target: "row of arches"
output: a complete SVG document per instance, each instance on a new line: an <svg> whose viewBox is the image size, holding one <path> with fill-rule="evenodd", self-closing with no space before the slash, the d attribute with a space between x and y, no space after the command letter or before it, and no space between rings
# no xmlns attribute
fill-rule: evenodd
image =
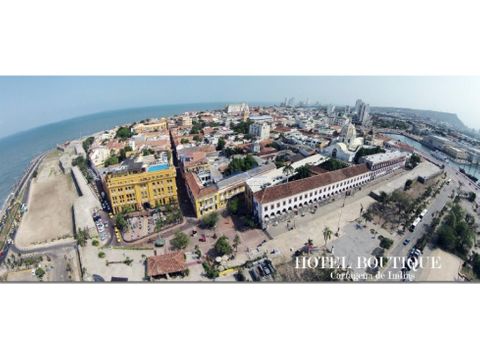
<svg viewBox="0 0 480 360"><path fill-rule="evenodd" d="M333 189L330 193L318 194L313 197L314 198L306 199L295 204L289 204L280 208L274 209L270 211L266 214L264 214L264 221L267 221L289 213L296 210L299 210L305 207L315 204L320 204L326 201L336 195L340 194L344 192L361 186L367 183L370 180L366 179L356 183L347 185L340 188Z"/></svg>

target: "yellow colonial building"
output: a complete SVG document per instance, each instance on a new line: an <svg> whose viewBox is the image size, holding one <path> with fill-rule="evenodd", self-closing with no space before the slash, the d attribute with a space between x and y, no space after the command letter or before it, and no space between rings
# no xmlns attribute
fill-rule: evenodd
<svg viewBox="0 0 480 360"><path fill-rule="evenodd" d="M259 166L251 170L229 177L223 179L207 186L203 186L201 180L197 174L193 172L187 172L184 174L187 193L194 208L196 217L200 218L209 213L225 209L230 199L245 192L246 182L249 179L263 174L277 167L271 162L270 164Z"/></svg>
<svg viewBox="0 0 480 360"><path fill-rule="evenodd" d="M139 134L151 132L166 131L168 128L168 123L166 118L161 118L159 119L151 119L150 118L148 122L141 122L133 126L132 129L136 134Z"/></svg>
<svg viewBox="0 0 480 360"><path fill-rule="evenodd" d="M149 156L149 161L128 160L117 167L109 170L104 179L105 187L112 206L113 213L116 214L127 208L133 208L137 210L141 210L147 208L152 208L158 205L164 205L178 202L176 182L176 170L171 160L159 163L155 163Z"/></svg>

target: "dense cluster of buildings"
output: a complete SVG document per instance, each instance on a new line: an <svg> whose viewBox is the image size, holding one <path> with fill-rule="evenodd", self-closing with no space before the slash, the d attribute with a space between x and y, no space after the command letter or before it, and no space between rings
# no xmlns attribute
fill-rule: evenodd
<svg viewBox="0 0 480 360"><path fill-rule="evenodd" d="M166 118L148 119L124 128L117 128L96 135L88 150L88 156L95 171L101 178L115 214L128 209L141 210L178 202L177 181L182 181L197 218L225 209L231 199L238 198L261 225L277 215L293 210L306 204L323 201L331 196L359 186L377 177L395 170L404 164L409 152L394 146L385 153L365 156L356 164L352 164L357 150L386 144L389 139L373 133L368 126L369 106L360 100L356 103L355 110L351 111L349 105L339 109L334 106L320 107L290 107L288 99L283 106L253 107L245 103L227 105L223 110L192 112ZM348 166L340 170L326 171L318 166L330 158L344 161ZM289 180L302 167L308 167L311 171L307 178Z"/></svg>

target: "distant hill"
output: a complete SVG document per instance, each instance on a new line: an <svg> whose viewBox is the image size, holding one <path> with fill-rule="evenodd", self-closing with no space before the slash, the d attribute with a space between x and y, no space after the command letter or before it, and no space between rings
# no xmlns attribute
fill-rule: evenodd
<svg viewBox="0 0 480 360"><path fill-rule="evenodd" d="M428 110L422 110L405 108L385 107L372 107L371 110L373 112L377 111L380 112L395 112L402 113L408 115L415 115L424 119L433 121L438 124L442 122L460 130L466 130L468 129L462 121L458 118L457 114L451 113Z"/></svg>

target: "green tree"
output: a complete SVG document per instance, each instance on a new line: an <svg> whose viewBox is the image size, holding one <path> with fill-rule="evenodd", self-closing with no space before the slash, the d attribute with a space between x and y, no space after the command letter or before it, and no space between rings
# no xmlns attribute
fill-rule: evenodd
<svg viewBox="0 0 480 360"><path fill-rule="evenodd" d="M181 144L186 144L190 142L188 138L182 138L181 140Z"/></svg>
<svg viewBox="0 0 480 360"><path fill-rule="evenodd" d="M238 173L247 171L257 166L257 164L255 160L251 154L248 154L248 155L242 158L238 157L231 160L226 170L225 171L225 175L232 175Z"/></svg>
<svg viewBox="0 0 480 360"><path fill-rule="evenodd" d="M332 236L333 232L329 227L325 226L323 230L323 235L325 243L325 248L327 248L327 244L328 240L330 240Z"/></svg>
<svg viewBox="0 0 480 360"><path fill-rule="evenodd" d="M375 147L371 148L369 148L361 147L355 154L353 162L357 164L358 164L361 157L376 154L381 153L385 153L385 150L378 146Z"/></svg>
<svg viewBox="0 0 480 360"><path fill-rule="evenodd" d="M144 148L142 151L142 155L145 156L147 156L155 153L156 152L152 149L148 148Z"/></svg>
<svg viewBox="0 0 480 360"><path fill-rule="evenodd" d="M289 164L284 167L282 172L287 178L287 182L288 184L289 177L295 173L295 170L291 164Z"/></svg>
<svg viewBox="0 0 480 360"><path fill-rule="evenodd" d="M332 158L329 159L321 164L320 163L320 167L328 171L332 171L337 170L348 167L348 164L345 163L339 160Z"/></svg>
<svg viewBox="0 0 480 360"><path fill-rule="evenodd" d="M92 145L95 139L93 138L95 137L89 137L83 141L82 144L83 147L86 153L88 153L89 150L91 145Z"/></svg>
<svg viewBox="0 0 480 360"><path fill-rule="evenodd" d="M229 212L233 214L237 214L239 210L239 198L237 197L233 197L235 198L231 198L228 203L228 208Z"/></svg>
<svg viewBox="0 0 480 360"><path fill-rule="evenodd" d="M310 176L310 165L306 164L297 168L296 171L295 180L297 180L307 178Z"/></svg>
<svg viewBox="0 0 480 360"><path fill-rule="evenodd" d="M216 252L219 256L228 255L230 255L233 251L233 249L229 242L227 237L223 234L222 236L218 238L215 244L214 248Z"/></svg>
<svg viewBox="0 0 480 360"><path fill-rule="evenodd" d="M208 228L214 228L218 222L219 216L217 212L212 212L206 215L201 219L201 223L203 227Z"/></svg>
<svg viewBox="0 0 480 360"><path fill-rule="evenodd" d="M383 204L387 203L389 201L389 197L387 193L383 191L381 192L380 193L379 198L379 202Z"/></svg>
<svg viewBox="0 0 480 360"><path fill-rule="evenodd" d="M241 121L237 124L233 125L232 123L231 129L237 133L248 134L250 125L253 124L253 121L249 120L245 121Z"/></svg>
<svg viewBox="0 0 480 360"><path fill-rule="evenodd" d="M184 233L178 230L175 234L174 238L170 241L172 248L178 250L185 249L188 245L190 242L190 238Z"/></svg>
<svg viewBox="0 0 480 360"><path fill-rule="evenodd" d="M440 246L444 249L449 251L453 251L456 247L456 237L452 227L449 226L445 224L440 227L438 234L438 242Z"/></svg>
<svg viewBox="0 0 480 360"><path fill-rule="evenodd" d="M407 162L406 167L412 169L416 167L421 161L421 159L419 155L415 153L413 153L410 157Z"/></svg>
<svg viewBox="0 0 480 360"><path fill-rule="evenodd" d="M197 134L192 137L193 141L198 142L202 141L201 140L201 137Z"/></svg>
<svg viewBox="0 0 480 360"><path fill-rule="evenodd" d="M120 153L118 158L118 162L121 162L126 159L127 155L127 153L133 151L132 147L130 146L125 146L124 148L120 149Z"/></svg>
<svg viewBox="0 0 480 360"><path fill-rule="evenodd" d="M119 162L119 158L117 156L113 155L111 156L105 160L104 165L106 167L120 163Z"/></svg>
<svg viewBox="0 0 480 360"><path fill-rule="evenodd" d="M476 193L474 192L469 192L468 199L470 202L474 202L476 198Z"/></svg>
<svg viewBox="0 0 480 360"><path fill-rule="evenodd" d="M131 137L132 135L131 129L128 127L120 127L117 131L115 137L120 139L125 140Z"/></svg>
<svg viewBox="0 0 480 360"><path fill-rule="evenodd" d="M127 220L126 222L125 215L122 213L120 213L116 215L115 219L115 223L117 227L121 230L122 230L126 229L127 225Z"/></svg>
<svg viewBox="0 0 480 360"><path fill-rule="evenodd" d="M238 248L238 244L239 245L241 241L240 242L240 238L238 234L236 234L233 240L233 245L235 249L236 252Z"/></svg>
<svg viewBox="0 0 480 360"><path fill-rule="evenodd" d="M474 253L472 260L472 264L473 270L478 278L480 278L480 255L476 253Z"/></svg>
<svg viewBox="0 0 480 360"><path fill-rule="evenodd" d="M219 138L216 148L217 151L220 151L224 149L226 142L224 138L222 137L220 138Z"/></svg>
<svg viewBox="0 0 480 360"><path fill-rule="evenodd" d="M36 274L37 278L42 279L45 274L45 272L42 268L38 267L35 271L35 276Z"/></svg>
<svg viewBox="0 0 480 360"><path fill-rule="evenodd" d="M77 241L77 245L82 246L82 247L85 246L89 237L89 233L88 233L87 229L79 229L76 231L75 238Z"/></svg>
<svg viewBox="0 0 480 360"><path fill-rule="evenodd" d="M390 240L392 239L386 237L382 237L380 243L380 247L385 249L389 249L393 244L393 240Z"/></svg>

